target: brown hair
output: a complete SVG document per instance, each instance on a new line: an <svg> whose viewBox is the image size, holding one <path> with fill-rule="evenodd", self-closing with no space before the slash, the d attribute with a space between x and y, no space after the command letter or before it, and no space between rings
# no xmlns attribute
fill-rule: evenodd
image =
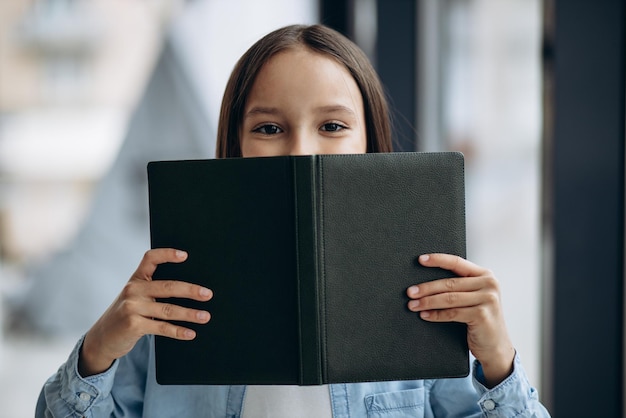
<svg viewBox="0 0 626 418"><path fill-rule="evenodd" d="M334 30L322 25L292 25L274 31L263 37L247 50L234 67L227 84L222 102L218 126L216 154L218 158L241 156L240 139L240 130L246 101L258 73L264 64L275 54L289 48L304 46L316 52L330 56L346 67L356 82L363 98L367 140L367 152L392 152L391 127L387 102L379 78L363 51L351 41Z"/></svg>

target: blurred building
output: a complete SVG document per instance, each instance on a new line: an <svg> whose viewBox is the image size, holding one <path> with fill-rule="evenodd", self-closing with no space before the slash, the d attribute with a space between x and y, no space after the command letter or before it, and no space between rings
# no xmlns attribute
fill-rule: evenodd
<svg viewBox="0 0 626 418"><path fill-rule="evenodd" d="M0 3L0 253L4 272L2 285L7 286L11 266L40 260L65 245L75 233L86 210L92 187L109 166L123 138L128 112L135 104L162 43L163 29L180 2L173 0L126 1L122 0L13 0Z"/></svg>
<svg viewBox="0 0 626 418"><path fill-rule="evenodd" d="M276 0L271 4L248 0L234 1L134 1L130 7L124 2L58 2L35 3L15 14L15 49L26 55L28 50L39 51L33 66L44 75L49 56L66 64L60 68L80 68L63 76L74 81L60 83L62 92L8 118L6 133L0 143L0 169L7 173L5 215L4 286L16 295L10 301L11 322L47 334L84 332L114 299L149 246L146 164L153 159L212 158L214 145L214 127L225 82L236 60L252 42L271 30L289 23L315 21L315 2ZM282 10L280 16L270 19L258 19L273 16L276 9ZM13 286L6 283L14 271ZM11 74L20 70L12 67Z"/></svg>

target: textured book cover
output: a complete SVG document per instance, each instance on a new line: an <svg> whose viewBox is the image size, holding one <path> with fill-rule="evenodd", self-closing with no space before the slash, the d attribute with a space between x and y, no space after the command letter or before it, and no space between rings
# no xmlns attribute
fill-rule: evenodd
<svg viewBox="0 0 626 418"><path fill-rule="evenodd" d="M420 266L416 258L423 253L442 252L465 256L464 167L462 154L445 152L299 156L151 162L148 166L151 240L151 248L170 247L186 250L190 255L185 263L159 265L154 279L175 279L201 284L214 290L213 300L202 303L178 298L170 302L210 311L213 319L205 325L184 324L198 332L194 341L180 341L156 336L155 341L157 381L162 384L308 384L457 377L470 373L465 324L425 322L407 308L406 289L411 285L449 276L449 272Z"/></svg>

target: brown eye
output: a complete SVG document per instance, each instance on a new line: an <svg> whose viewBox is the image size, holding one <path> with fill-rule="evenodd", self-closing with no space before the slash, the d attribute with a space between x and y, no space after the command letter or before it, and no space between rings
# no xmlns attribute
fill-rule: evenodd
<svg viewBox="0 0 626 418"><path fill-rule="evenodd" d="M331 132L336 132L346 128L346 127L338 123L327 123L322 126L322 130L324 131Z"/></svg>
<svg viewBox="0 0 626 418"><path fill-rule="evenodd" d="M282 129L275 125L271 124L267 124L259 127L253 130L253 132L257 132L262 134L265 135L274 135L282 132Z"/></svg>

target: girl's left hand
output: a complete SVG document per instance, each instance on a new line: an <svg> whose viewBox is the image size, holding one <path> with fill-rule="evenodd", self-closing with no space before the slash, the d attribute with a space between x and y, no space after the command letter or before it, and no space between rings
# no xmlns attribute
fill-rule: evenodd
<svg viewBox="0 0 626 418"><path fill-rule="evenodd" d="M446 278L411 286L406 290L409 297L408 307L411 311L418 312L423 320L435 322L459 322L467 324L469 349L482 366L487 386L492 387L503 381L512 372L515 350L508 335L501 306L499 285L497 280L491 271L476 265L458 256L446 254L427 254L419 257L420 264L427 267L437 267L454 272L458 277Z"/></svg>

